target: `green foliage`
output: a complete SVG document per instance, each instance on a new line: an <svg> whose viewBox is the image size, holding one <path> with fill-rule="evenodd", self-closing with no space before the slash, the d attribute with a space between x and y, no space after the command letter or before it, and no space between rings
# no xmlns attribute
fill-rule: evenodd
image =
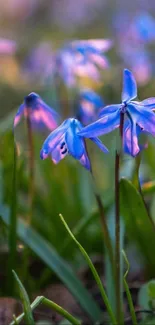
<svg viewBox="0 0 155 325"><path fill-rule="evenodd" d="M141 286L138 296L138 303L142 311L142 313L143 319L142 324L154 324L155 322L155 280L152 280L147 283Z"/></svg>
<svg viewBox="0 0 155 325"><path fill-rule="evenodd" d="M20 295L20 296L22 300L24 312L24 317L27 325L33 325L35 324L34 321L33 317L30 303L28 295L24 287L19 278L15 272L14 270L13 273L13 274L18 284ZM17 318L16 321L17 323Z"/></svg>
<svg viewBox="0 0 155 325"><path fill-rule="evenodd" d="M127 266L127 269L124 275L123 280L124 285L127 297L130 310L132 320L133 324L133 325L137 325L138 324L137 321L135 310L133 303L132 297L130 291L128 284L126 279L129 271L129 266L130 268L129 263L127 257L124 250L122 250L122 253Z"/></svg>
<svg viewBox="0 0 155 325"><path fill-rule="evenodd" d="M19 219L17 226L17 234L22 241L37 255L38 255L40 259L50 267L69 289L79 302L85 311L89 314L93 321L101 317L101 313L99 308L95 302L84 287L80 281L76 276L73 271L69 266L58 254L52 245L46 241L31 227L26 225L23 221ZM10 225L9 213L9 209L4 206L0 206L0 214L4 222L8 225Z"/></svg>
<svg viewBox="0 0 155 325"><path fill-rule="evenodd" d="M137 244L143 256L148 264L150 269L151 269L152 274L155 270L155 260L154 256L155 242L155 226L150 216L149 215L141 195L137 190L132 184L131 182L126 179L121 179L120 183L121 213L125 223L126 231L128 237Z"/></svg>
<svg viewBox="0 0 155 325"><path fill-rule="evenodd" d="M83 247L78 241L73 234L65 221L62 215L60 215L61 220L66 229L70 236L78 247L82 254L85 258L88 265L91 270L97 284L102 297L108 312L109 316L111 320L112 324L116 324L116 320L111 307L108 299L104 288L100 278L90 258L87 253ZM95 319L98 321L99 321L99 319Z"/></svg>
<svg viewBox="0 0 155 325"><path fill-rule="evenodd" d="M28 312L27 310L16 318L15 319L10 325L14 325L19 324L26 315L27 312L30 315L35 308L36 308L41 304L42 304L54 310L59 314L63 316L67 321L66 324L80 325L81 323L81 321L80 321L74 317L64 309L57 304L50 300L42 296L38 296L33 302L31 305L29 305L30 310ZM21 283L20 281L20 285L22 285ZM25 301L28 297L26 299L25 295ZM31 324L33 325L33 323L29 323ZM23 302L26 303L26 301ZM28 322L27 324L29 324ZM19 282L19 279L18 280Z"/></svg>

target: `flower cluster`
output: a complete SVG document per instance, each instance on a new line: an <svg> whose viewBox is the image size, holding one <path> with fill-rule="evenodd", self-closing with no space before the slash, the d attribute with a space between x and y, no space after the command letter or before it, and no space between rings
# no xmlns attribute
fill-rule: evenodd
<svg viewBox="0 0 155 325"><path fill-rule="evenodd" d="M106 69L109 67L109 63L107 59L103 53L109 50L112 46L112 41L108 39L107 40L101 39L94 40L84 40L74 41L66 45L56 53L55 58L55 68L53 68L53 74L59 76L64 82L68 87L74 87L76 84L76 77L87 76L92 79L99 80L100 78L99 68L102 69Z"/></svg>
<svg viewBox="0 0 155 325"><path fill-rule="evenodd" d="M129 70L125 69L123 75L123 86L121 103L104 106L102 99L93 91L89 89L80 90L78 111L75 119L74 117L66 119L60 126L58 123L59 115L44 102L39 95L32 93L25 97L24 103L20 106L14 120L14 128L18 124L23 116L29 119L33 128L46 128L52 131L43 144L40 155L41 159L45 159L50 156L55 165L68 154L78 160L86 169L91 170L91 166L87 151L85 138L88 138L96 144L105 154L109 151L102 143L98 137L99 136L109 133L115 129L121 127L122 129L122 140L124 152L134 157L138 154L143 147L139 145L139 137L141 133L146 133L155 136L155 98L151 98L141 101L134 100L137 96L137 86L136 81L133 75ZM61 72L65 80L70 80L74 77L74 73L81 69L86 72L88 68L90 76L92 71L97 71L97 65L103 68L107 65L106 60L100 53L106 50L110 47L110 42L103 40L91 40L89 41L76 41L72 42L70 50L66 48L57 58L56 69L59 68L59 72ZM122 115L124 124L120 125Z"/></svg>

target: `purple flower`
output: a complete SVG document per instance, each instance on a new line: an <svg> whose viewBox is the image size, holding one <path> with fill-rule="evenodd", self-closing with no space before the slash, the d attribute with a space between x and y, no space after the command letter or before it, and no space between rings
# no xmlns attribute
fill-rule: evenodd
<svg viewBox="0 0 155 325"><path fill-rule="evenodd" d="M89 89L85 89L80 92L79 100L78 101L78 105L77 118L81 121L83 125L87 125L87 124L91 123L96 120L100 111L100 110L104 105L102 98L99 95L93 91Z"/></svg>
<svg viewBox="0 0 155 325"><path fill-rule="evenodd" d="M79 76L85 76L89 77L98 81L100 78L99 68L104 69L108 68L109 64L107 58L102 54L110 49L112 45L112 41L101 39L96 40L80 40L74 41L67 45L58 52L56 56L56 66L55 73L59 75L67 85L67 86L71 87L76 84L76 78Z"/></svg>
<svg viewBox="0 0 155 325"><path fill-rule="evenodd" d="M17 125L21 120L24 115L25 119L28 116L32 125L32 127L40 129L45 128L46 128L52 131L54 129L58 126L57 122L59 117L57 113L52 109L42 100L40 96L33 92L26 96L22 105L20 106L14 119L14 127L18 126Z"/></svg>
<svg viewBox="0 0 155 325"><path fill-rule="evenodd" d="M79 136L78 137L78 132L82 130L82 125L78 120L73 118L68 118L70 119L65 120L61 125L48 136L43 145L40 154L41 159L46 159L49 155L55 164L59 163L68 153L70 155L80 162L86 169L90 170L91 168L90 163L85 144L83 137ZM107 154L108 150L107 149L97 137L91 137L90 139L97 144L100 149Z"/></svg>
<svg viewBox="0 0 155 325"><path fill-rule="evenodd" d="M155 115L153 111L155 108L155 98L149 98L140 102L136 101L132 101L137 97L137 87L135 79L133 75L129 70L126 69L125 68L123 78L122 103L107 106L101 110L100 115L100 119L88 126L87 126L78 133L87 138L100 136L104 134L108 133L112 131L120 126L120 113L124 113L124 119L123 142L124 148L127 153L133 156L137 155L141 149L138 142L138 138L141 131L145 132L155 137Z"/></svg>
<svg viewBox="0 0 155 325"><path fill-rule="evenodd" d="M151 42L155 40L155 19L150 15L146 12L141 12L140 14L135 17L131 28L131 32L133 32L133 34L137 41L145 42Z"/></svg>
<svg viewBox="0 0 155 325"><path fill-rule="evenodd" d="M16 43L15 41L3 38L0 38L0 55L11 55L15 53L16 49Z"/></svg>
<svg viewBox="0 0 155 325"><path fill-rule="evenodd" d="M23 65L23 72L29 79L30 80L35 80L45 82L46 78L51 74L53 73L54 65L54 53L52 49L51 44L48 42L40 42L38 45L33 48L31 52L26 59Z"/></svg>
<svg viewBox="0 0 155 325"><path fill-rule="evenodd" d="M121 44L120 49L120 53L124 61L125 62L130 66L136 78L138 84L141 85L145 85L150 79L152 75L152 66L150 57L149 52L145 49L143 45L137 46L136 48L132 46L134 45L129 43L127 44Z"/></svg>

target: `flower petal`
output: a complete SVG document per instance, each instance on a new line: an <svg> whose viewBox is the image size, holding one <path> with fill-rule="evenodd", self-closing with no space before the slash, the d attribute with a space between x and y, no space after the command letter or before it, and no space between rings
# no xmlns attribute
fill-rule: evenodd
<svg viewBox="0 0 155 325"><path fill-rule="evenodd" d="M146 99L138 103L141 105L145 106L145 108L149 108L153 110L154 108L155 110L155 97L151 97L151 98Z"/></svg>
<svg viewBox="0 0 155 325"><path fill-rule="evenodd" d="M68 153L67 147L65 150L63 150L61 149L61 145L60 143L53 149L55 150L52 150L51 154L51 158L54 164L56 164L60 162ZM65 137L64 135L61 139L61 143L65 142Z"/></svg>
<svg viewBox="0 0 155 325"><path fill-rule="evenodd" d="M14 129L16 127L21 120L23 115L24 115L25 104L22 104L19 108L15 116L14 121Z"/></svg>
<svg viewBox="0 0 155 325"><path fill-rule="evenodd" d="M68 119L64 121L57 129L50 133L50 134L47 138L43 144L40 154L41 159L46 159L50 153L54 150L60 141L62 136L64 135L66 131L70 124L70 119Z"/></svg>
<svg viewBox="0 0 155 325"><path fill-rule="evenodd" d="M124 68L123 79L123 83L122 98L122 102L128 102L136 97L137 97L137 86L136 81L133 75L129 70L125 69Z"/></svg>
<svg viewBox="0 0 155 325"><path fill-rule="evenodd" d="M134 157L140 152L140 147L138 143L138 138L141 132L141 128L137 125L128 119L128 120L125 121L124 126L124 130L123 139L124 149L125 153L126 153Z"/></svg>
<svg viewBox="0 0 155 325"><path fill-rule="evenodd" d="M97 65L99 67L103 69L107 69L109 67L109 63L107 58L104 56L102 55L101 57L101 54L91 53L89 56L90 61L91 61Z"/></svg>
<svg viewBox="0 0 155 325"><path fill-rule="evenodd" d="M79 160L80 162L86 169L91 170L91 168L90 161L86 152L87 151L85 151L81 158Z"/></svg>
<svg viewBox="0 0 155 325"><path fill-rule="evenodd" d="M97 137L110 132L114 130L115 128L119 127L120 121L120 113L118 109L116 112L112 113L101 118L95 122L83 128L78 134L87 138Z"/></svg>
<svg viewBox="0 0 155 325"><path fill-rule="evenodd" d="M122 105L123 104L117 104L115 105L110 105L103 107L100 111L99 116L100 118L106 116L104 115L108 115L108 114L116 112L116 111L121 109Z"/></svg>
<svg viewBox="0 0 155 325"><path fill-rule="evenodd" d="M41 128L47 127L51 131L55 129L58 125L57 120L58 122L59 116L52 108L51 108L40 98L39 99L38 97L37 104L34 110L31 111L31 117L30 115L32 125L37 126L37 124Z"/></svg>
<svg viewBox="0 0 155 325"><path fill-rule="evenodd" d="M79 130L78 125L76 120L72 120L74 121L70 124L70 126L66 132L65 136L65 140L68 148L68 153L74 157L76 159L80 159L84 152L84 148L85 148L83 139L77 135L77 133Z"/></svg>
<svg viewBox="0 0 155 325"><path fill-rule="evenodd" d="M92 47L93 49L93 47L100 51L107 51L111 48L113 44L112 40L108 39L90 39L88 40L81 40L73 41L71 44L76 47L79 48L79 47L83 47L87 48L88 47Z"/></svg>
<svg viewBox="0 0 155 325"><path fill-rule="evenodd" d="M145 131L155 136L155 115L153 111L149 110L143 106L142 106L138 104L130 104L129 103L128 108L133 120Z"/></svg>
<svg viewBox="0 0 155 325"><path fill-rule="evenodd" d="M94 142L104 153L108 153L109 152L107 148L106 149L106 145L105 147L104 145L99 138L95 137L96 138L90 138L90 140Z"/></svg>

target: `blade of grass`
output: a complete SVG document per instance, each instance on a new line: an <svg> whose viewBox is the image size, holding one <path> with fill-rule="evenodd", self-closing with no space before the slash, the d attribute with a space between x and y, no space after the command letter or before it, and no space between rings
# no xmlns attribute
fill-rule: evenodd
<svg viewBox="0 0 155 325"><path fill-rule="evenodd" d="M80 250L82 254L85 258L91 270L97 284L104 302L106 306L107 310L111 320L112 324L116 324L116 320L111 307L109 303L108 299L103 286L100 278L90 258L87 253L84 249L83 247L77 240L71 231L64 219L62 215L60 213L59 215L60 217L62 222L66 229L69 234Z"/></svg>
<svg viewBox="0 0 155 325"><path fill-rule="evenodd" d="M16 236L17 218L17 194L16 177L17 157L16 150L16 146L14 142L14 156L13 171L12 190L11 204L10 217L9 237L9 249L8 268L8 276L7 287L7 291L9 295L13 296L14 292L14 283L13 279L12 270L16 268L16 248L17 240Z"/></svg>
<svg viewBox="0 0 155 325"><path fill-rule="evenodd" d="M39 256L42 261L52 270L53 270L71 292L80 304L83 309L85 310L92 320L94 322L102 318L102 313L95 301L84 287L80 280L76 276L73 271L67 263L59 256L54 247L45 240L31 227L26 225L23 220L18 218L17 227L17 234L20 238L35 254ZM0 206L0 215L5 224L10 225L9 214L9 207L2 205L4 206Z"/></svg>
<svg viewBox="0 0 155 325"><path fill-rule="evenodd" d="M76 325L80 325L81 323L81 321L80 321L74 317L64 309L60 306L52 301L48 299L43 296L38 296L30 306L31 308L31 313L38 305L42 304L48 307L53 310L54 310L59 314L61 315L71 323L71 324ZM24 317L25 315L25 313L23 313L16 318L16 324L14 321L9 325L12 325L19 324Z"/></svg>
<svg viewBox="0 0 155 325"><path fill-rule="evenodd" d="M35 324L34 321L33 317L30 303L28 295L23 285L20 280L15 271L12 271L15 278L18 284L19 288L19 290L20 294L23 305L24 313L25 320L27 325L33 325ZM17 323L17 318L16 321Z"/></svg>
<svg viewBox="0 0 155 325"><path fill-rule="evenodd" d="M126 280L127 274L128 276L129 268L130 268L128 260L124 250L122 250L122 253L127 266L127 269L124 275L123 280L124 285L126 292L127 297L130 311L133 324L133 325L137 325L138 324L137 321L136 315L133 303L131 294L129 289L128 284Z"/></svg>
<svg viewBox="0 0 155 325"><path fill-rule="evenodd" d="M30 306L31 306L31 311L33 311L36 307L37 309L37 307L42 301L43 296L42 298L42 296L38 296L32 303ZM15 317L16 321L15 323L15 320L14 320L9 324L11 325L16 325L16 323L18 324L21 322L24 317L25 313L24 315L24 312L17 317Z"/></svg>

